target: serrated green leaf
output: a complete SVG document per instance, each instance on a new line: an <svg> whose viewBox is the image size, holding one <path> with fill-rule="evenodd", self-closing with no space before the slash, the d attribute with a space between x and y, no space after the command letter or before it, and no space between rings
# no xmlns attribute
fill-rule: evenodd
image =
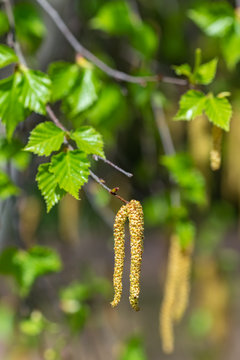
<svg viewBox="0 0 240 360"><path fill-rule="evenodd" d="M65 195L65 191L59 188L58 184L55 178L54 174L49 171L50 163L44 163L46 164L41 164L38 168L38 172L36 178L36 179L38 183L38 187L40 190L43 196L47 206L47 212L49 212L55 204L57 204L61 198Z"/></svg>
<svg viewBox="0 0 240 360"><path fill-rule="evenodd" d="M104 146L103 141L101 134L96 131L93 127L89 126L82 126L70 134L70 137L76 142L79 149L88 154L95 154L104 157L103 146Z"/></svg>
<svg viewBox="0 0 240 360"><path fill-rule="evenodd" d="M92 69L84 69L82 74L76 82L74 87L69 95L65 100L66 104L69 109L69 116L74 117L91 106L97 99L97 91L94 77Z"/></svg>
<svg viewBox="0 0 240 360"><path fill-rule="evenodd" d="M191 68L189 64L185 63L185 64L178 65L174 65L173 68L176 74L180 76L182 75L188 77L188 78L190 77L192 73Z"/></svg>
<svg viewBox="0 0 240 360"><path fill-rule="evenodd" d="M19 99L25 108L26 108L40 114L46 114L46 108L45 110L46 105L49 101L51 96L51 81L47 75L39 71L32 70L22 67L21 67L23 78L23 82Z"/></svg>
<svg viewBox="0 0 240 360"><path fill-rule="evenodd" d="M55 178L59 185L59 187L63 189L68 192L77 199L79 199L79 191L82 185L87 182L89 174L89 170L90 164L85 154L79 150L63 152L59 154L52 157L51 165L50 170L55 176Z"/></svg>
<svg viewBox="0 0 240 360"><path fill-rule="evenodd" d="M0 171L0 199L5 199L11 196L19 194L19 188L14 185L6 173Z"/></svg>
<svg viewBox="0 0 240 360"><path fill-rule="evenodd" d="M48 71L50 78L52 82L52 101L56 101L61 99L68 94L74 85L76 81L78 76L80 76L79 70L79 66L75 64L60 61L51 64Z"/></svg>
<svg viewBox="0 0 240 360"><path fill-rule="evenodd" d="M2 44L0 44L0 68L4 67L10 64L18 61L18 57L17 56L13 50L7 46Z"/></svg>
<svg viewBox="0 0 240 360"><path fill-rule="evenodd" d="M206 85L211 83L215 77L218 60L217 58L214 59L206 63L199 66L196 73L193 75L195 83L200 84Z"/></svg>
<svg viewBox="0 0 240 360"><path fill-rule="evenodd" d="M36 126L32 131L30 135L28 143L25 148L25 150L30 151L37 155L44 156L42 155L48 156L54 151L58 151L60 148L64 140L65 132L56 126L56 125L49 121L46 121Z"/></svg>
<svg viewBox="0 0 240 360"><path fill-rule="evenodd" d="M234 22L234 11L231 5L224 1L220 1L216 2L209 2L201 3L193 9L189 10L188 15L192 21L194 21L207 35L212 36L216 36L221 37L225 35L231 28Z"/></svg>
<svg viewBox="0 0 240 360"><path fill-rule="evenodd" d="M38 277L52 272L57 272L61 270L61 261L57 253L53 250L45 247L35 246L27 251L15 249L16 248L9 248L3 251L0 256L0 273L3 274L13 276L17 283L19 287L20 294L25 297L29 292L33 284Z"/></svg>
<svg viewBox="0 0 240 360"><path fill-rule="evenodd" d="M205 112L211 122L215 124L217 126L225 130L225 131L229 131L230 121L232 114L232 109L231 105L227 99L225 98L221 98L215 97L211 94L209 94L206 98L205 108Z"/></svg>
<svg viewBox="0 0 240 360"><path fill-rule="evenodd" d="M178 112L174 118L174 120L191 120L195 118L197 116L202 114L205 104L206 99L204 93L194 90L189 90L181 97L179 105L180 105L180 108Z"/></svg>
<svg viewBox="0 0 240 360"><path fill-rule="evenodd" d="M6 126L7 135L8 139L10 139L18 123L24 120L26 113L23 106L19 101L19 95L22 83L22 77L19 72L15 72L15 74L7 78L0 81L0 116L3 122Z"/></svg>

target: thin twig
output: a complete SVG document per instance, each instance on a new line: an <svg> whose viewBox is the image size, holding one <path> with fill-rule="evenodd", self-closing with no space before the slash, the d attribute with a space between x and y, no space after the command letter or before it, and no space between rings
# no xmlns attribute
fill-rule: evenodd
<svg viewBox="0 0 240 360"><path fill-rule="evenodd" d="M162 107L158 105L152 99L152 107L154 118L156 123L163 147L164 151L166 155L175 155L176 153L175 149L169 128L166 121L164 113ZM180 194L179 189L173 188L171 191L171 202L174 207L179 207L180 205ZM174 180L170 176L170 180L173 185L175 185L176 184Z"/></svg>
<svg viewBox="0 0 240 360"><path fill-rule="evenodd" d="M100 160L108 164L114 168L128 177L132 177L134 175L131 173L127 172L115 164L113 163L109 160L98 155L93 155L93 159L96 161Z"/></svg>
<svg viewBox="0 0 240 360"><path fill-rule="evenodd" d="M55 125L65 132L67 132L67 130L61 123L54 113L50 106L48 104L46 107L46 110L50 118L54 123Z"/></svg>
<svg viewBox="0 0 240 360"><path fill-rule="evenodd" d="M179 85L186 85L187 81L183 79L173 78L161 75L161 74L158 75L141 77L137 76L133 76L112 68L105 63L97 57L87 49L79 42L66 25L56 10L49 4L47 0L36 0L40 6L44 9L54 22L62 34L77 53L84 57L88 60L94 64L100 69L111 77L117 80L122 81L144 85L148 82L157 82L161 81L167 83Z"/></svg>
<svg viewBox="0 0 240 360"><path fill-rule="evenodd" d="M19 59L20 63L21 63L26 66L26 61L22 52L19 44L16 40L15 32L16 33L15 27L15 23L14 16L12 8L11 0L3 0L4 2L5 7L7 16L9 21L10 27L10 32L12 37L11 42L13 44L10 44L14 49Z"/></svg>

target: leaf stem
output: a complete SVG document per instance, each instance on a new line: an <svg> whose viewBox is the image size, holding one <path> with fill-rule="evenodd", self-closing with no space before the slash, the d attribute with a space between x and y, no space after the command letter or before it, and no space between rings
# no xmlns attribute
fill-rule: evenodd
<svg viewBox="0 0 240 360"><path fill-rule="evenodd" d="M97 57L81 44L72 33L62 19L56 10L51 6L47 0L35 0L45 11L49 15L65 38L76 52L94 64L100 69L111 77L117 80L126 82L139 84L144 85L149 82L163 82L172 84L185 86L188 82L185 80L166 76L159 74L151 76L147 76L141 77L137 76L133 76L118 70L112 68L105 63Z"/></svg>

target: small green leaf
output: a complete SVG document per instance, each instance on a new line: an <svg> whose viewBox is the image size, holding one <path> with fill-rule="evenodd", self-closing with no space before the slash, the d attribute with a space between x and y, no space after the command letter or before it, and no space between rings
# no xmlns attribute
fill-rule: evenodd
<svg viewBox="0 0 240 360"><path fill-rule="evenodd" d="M176 224L176 232L178 236L180 241L180 245L183 250L187 250L192 246L195 239L196 231L196 229L193 223L189 221L181 221Z"/></svg>
<svg viewBox="0 0 240 360"><path fill-rule="evenodd" d="M68 94L74 85L76 81L78 76L80 75L79 71L79 67L78 65L60 61L51 64L48 70L49 75L52 82L52 101L56 101L61 99Z"/></svg>
<svg viewBox="0 0 240 360"><path fill-rule="evenodd" d="M24 120L26 113L24 110L23 106L19 101L19 95L21 87L22 81L22 75L17 71L15 74L7 78L0 81L0 116L3 122L6 126L7 135L8 139L10 139L18 123Z"/></svg>
<svg viewBox="0 0 240 360"><path fill-rule="evenodd" d="M5 199L11 196L20 194L19 193L19 188L16 187L12 182L6 173L0 171L0 199Z"/></svg>
<svg viewBox="0 0 240 360"><path fill-rule="evenodd" d="M189 64L185 63L186 64L178 65L174 65L173 68L176 74L180 76L182 75L188 77L188 78L190 77L192 73L191 68Z"/></svg>
<svg viewBox="0 0 240 360"><path fill-rule="evenodd" d="M18 61L18 57L17 56L13 50L7 46L2 44L0 44L0 68L2 68L10 64Z"/></svg>
<svg viewBox="0 0 240 360"><path fill-rule="evenodd" d="M76 82L74 87L69 95L65 100L66 104L69 109L69 116L74 117L91 106L97 99L97 91L94 77L92 69L84 69L81 77Z"/></svg>
<svg viewBox="0 0 240 360"><path fill-rule="evenodd" d="M99 133L93 128L89 126L82 126L70 134L70 137L76 142L79 149L88 154L95 154L104 157L103 146L103 140L101 134Z"/></svg>
<svg viewBox="0 0 240 360"><path fill-rule="evenodd" d="M59 201L65 194L64 190L60 189L53 173L52 174L49 170L50 163L44 163L46 164L41 164L38 168L38 172L36 178L36 179L38 183L38 187L40 190L43 196L47 206L47 212L49 212L55 204L57 204Z"/></svg>
<svg viewBox="0 0 240 360"><path fill-rule="evenodd" d="M179 105L180 105L180 108L178 112L174 118L174 120L191 120L195 118L197 116L202 114L205 105L206 99L205 95L202 92L194 90L190 90L187 92L181 97Z"/></svg>
<svg viewBox="0 0 240 360"><path fill-rule="evenodd" d="M225 130L225 131L229 131L230 121L232 114L232 109L231 105L227 99L225 98L214 97L211 93L206 98L205 108L205 112L211 122L215 124L217 126Z"/></svg>
<svg viewBox="0 0 240 360"><path fill-rule="evenodd" d="M5 34L9 31L9 24L7 16L5 13L6 12L0 11L0 36L1 36Z"/></svg>
<svg viewBox="0 0 240 360"><path fill-rule="evenodd" d="M225 35L231 28L234 22L234 11L231 5L224 1L220 1L216 2L209 2L201 3L193 9L189 10L188 14L191 20L193 20L207 35L212 36L216 36L221 37Z"/></svg>
<svg viewBox="0 0 240 360"><path fill-rule="evenodd" d="M19 99L24 106L24 107L43 115L46 113L46 108L45 110L46 105L49 101L51 96L51 82L48 76L40 71L30 70L22 66L21 68L23 77L23 82L21 90L20 98Z"/></svg>
<svg viewBox="0 0 240 360"><path fill-rule="evenodd" d="M77 199L79 199L79 191L82 185L87 182L89 174L89 170L90 164L85 154L79 150L63 152L59 154L52 157L51 165L50 170L55 176L55 178L61 188L68 192Z"/></svg>
<svg viewBox="0 0 240 360"><path fill-rule="evenodd" d="M194 82L198 84L201 84L206 85L211 83L215 77L218 60L217 58L214 59L206 63L199 66L196 72L196 73L193 74Z"/></svg>
<svg viewBox="0 0 240 360"><path fill-rule="evenodd" d="M37 311L33 311L30 317L20 321L20 330L24 335L29 336L37 336L41 334L46 326L46 322L47 323L41 312Z"/></svg>
<svg viewBox="0 0 240 360"><path fill-rule="evenodd" d="M48 156L54 151L58 151L63 143L65 134L63 130L59 129L56 125L49 121L46 121L36 126L32 131L27 146L26 144L25 150L30 151L37 155L44 156L42 155Z"/></svg>
<svg viewBox="0 0 240 360"><path fill-rule="evenodd" d="M240 44L240 36L239 31L235 32L236 31L233 31L221 40L221 47L223 54L223 56L226 62L229 69L232 70L240 60L240 54L239 50Z"/></svg>

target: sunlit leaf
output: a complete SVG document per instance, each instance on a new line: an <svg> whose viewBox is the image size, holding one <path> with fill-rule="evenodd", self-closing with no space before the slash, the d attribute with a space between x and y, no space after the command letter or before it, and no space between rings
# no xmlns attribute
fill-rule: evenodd
<svg viewBox="0 0 240 360"><path fill-rule="evenodd" d="M10 64L18 61L18 58L13 50L7 46L2 44L0 44L0 68L4 67Z"/></svg>
<svg viewBox="0 0 240 360"><path fill-rule="evenodd" d="M201 84L206 85L211 83L215 77L218 60L216 58L206 63L202 64L198 67L197 71L194 75L194 79L197 84Z"/></svg>
<svg viewBox="0 0 240 360"><path fill-rule="evenodd" d="M204 93L201 92L196 90L189 90L181 97L179 105L180 105L180 108L178 112L174 118L174 120L191 120L195 118L196 116L201 115L204 109L205 104L206 100Z"/></svg>
<svg viewBox="0 0 240 360"><path fill-rule="evenodd" d="M49 121L45 121L34 128L31 133L29 139L28 143L25 148L25 150L30 151L38 155L43 156L43 155L48 156L54 151L58 151L63 143L65 134L64 131L57 127L56 125Z"/></svg>
<svg viewBox="0 0 240 360"><path fill-rule="evenodd" d="M57 155L54 155L52 158L50 170L55 176L55 178L58 183L60 188L68 192L77 199L79 199L79 191L82 185L87 182L89 174L89 168L90 164L85 154L79 150L75 150L73 151L63 152Z"/></svg>
<svg viewBox="0 0 240 360"><path fill-rule="evenodd" d="M93 128L89 126L82 126L71 133L70 136L77 144L78 148L84 152L88 154L95 154L104 157L103 146L103 140L101 134L99 133Z"/></svg>
<svg viewBox="0 0 240 360"><path fill-rule="evenodd" d="M230 121L232 114L232 109L231 105L227 99L225 98L221 98L215 97L211 94L209 94L206 101L205 106L205 112L211 122L220 127L226 131L229 131Z"/></svg>

